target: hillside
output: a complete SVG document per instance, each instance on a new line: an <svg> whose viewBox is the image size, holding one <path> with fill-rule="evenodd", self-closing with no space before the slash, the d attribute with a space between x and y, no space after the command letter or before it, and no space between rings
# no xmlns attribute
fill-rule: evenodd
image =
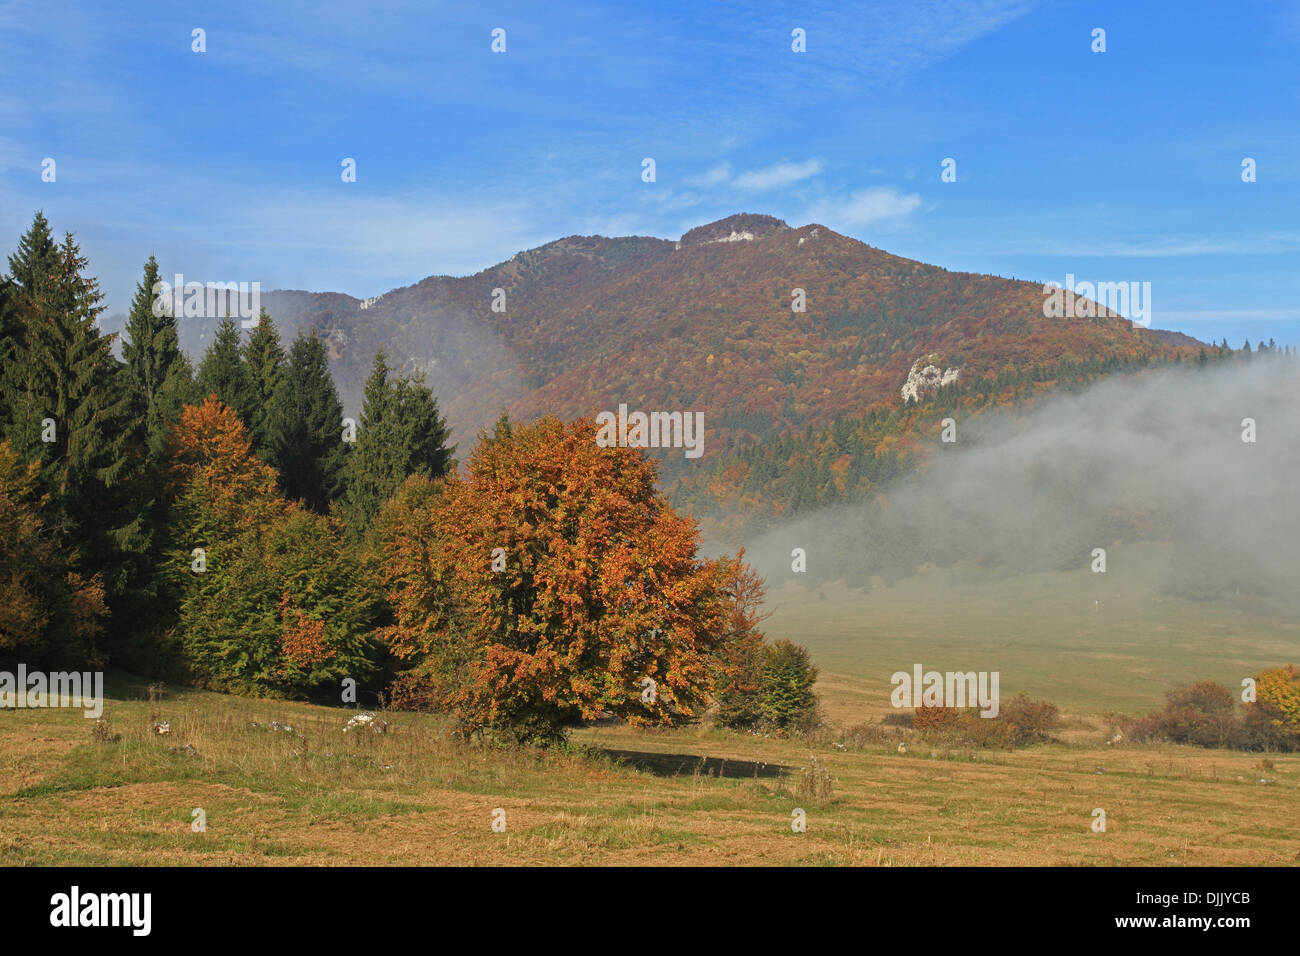
<svg viewBox="0 0 1300 956"><path fill-rule="evenodd" d="M722 461L801 436L809 441L842 420L902 406L901 390L915 365L933 364L963 391L1031 379L1051 388L1063 367L1086 365L1099 372L1195 354L1194 340L1142 329L1103 309L1099 318L1045 319L1041 284L956 272L895 256L815 223L796 228L769 216L740 214L692 229L678 241L641 237L571 236L522 253L470 277L433 276L365 303L339 293L269 292L262 299L288 339L301 327L314 327L329 341L332 367L349 414L358 411L362 384L377 348L406 370L422 371L432 385L463 448L504 410L524 419L551 412L569 418L626 405L631 409L703 411L706 435L703 457L687 462L679 452L663 456L667 484L700 486ZM211 332L211 324L186 324L184 346L197 356ZM806 312L791 311L794 289L805 290ZM723 493L722 511L736 504Z"/></svg>

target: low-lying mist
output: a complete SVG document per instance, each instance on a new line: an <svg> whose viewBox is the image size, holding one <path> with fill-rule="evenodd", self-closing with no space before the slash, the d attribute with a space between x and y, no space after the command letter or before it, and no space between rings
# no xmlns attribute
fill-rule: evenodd
<svg viewBox="0 0 1300 956"><path fill-rule="evenodd" d="M1077 393L1052 395L1031 410L956 417L955 443L936 443L925 470L905 476L870 503L835 507L794 520L747 543L747 557L773 584L794 577L812 585L838 580L864 586L873 575L891 583L930 563L945 568L964 561L1000 573L1091 568L1096 548L1105 548L1108 573L1123 573L1124 545L1137 541L1167 542L1162 590L1190 599L1207 600L1238 591L1296 600L1300 575L1300 400L1300 363L1286 356L1265 356L1204 368L1178 367L1110 378ZM792 550L805 548L808 573L791 575ZM1250 426L1254 422L1254 441L1242 441Z"/></svg>

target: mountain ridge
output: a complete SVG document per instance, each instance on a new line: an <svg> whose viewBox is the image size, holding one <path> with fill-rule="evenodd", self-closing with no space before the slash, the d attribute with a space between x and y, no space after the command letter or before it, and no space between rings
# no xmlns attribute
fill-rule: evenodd
<svg viewBox="0 0 1300 956"><path fill-rule="evenodd" d="M1046 318L1041 283L956 271L898 256L813 222L798 227L766 214L739 213L689 229L678 239L566 235L464 277L433 275L365 301L344 294L278 290L261 295L286 340L305 327L322 334L348 415L359 412L361 387L380 347L397 369L425 374L463 448L504 410L521 419L551 412L569 418L619 407L704 411L707 433L703 462L881 406L901 406L901 392L918 363L937 365L964 385L1017 370L1076 361L1170 360L1201 345L1180 333L1153 333L1101 308L1095 318ZM197 359L216 321L182 322L182 344ZM668 456L666 480L672 480L682 465Z"/></svg>

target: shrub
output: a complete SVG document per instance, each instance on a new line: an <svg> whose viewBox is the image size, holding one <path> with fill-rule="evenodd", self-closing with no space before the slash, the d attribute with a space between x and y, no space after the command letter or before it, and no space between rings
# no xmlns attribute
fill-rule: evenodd
<svg viewBox="0 0 1300 956"><path fill-rule="evenodd" d="M1228 688L1213 681L1206 680L1167 693L1167 702L1161 724L1162 733L1165 739L1177 743L1193 744L1205 747L1222 747L1231 745L1239 735L1234 710L1233 696Z"/></svg>
<svg viewBox="0 0 1300 956"><path fill-rule="evenodd" d="M1053 703L1043 700L1034 700L1022 693L1001 705L999 717L991 719L1006 726L1013 746L1024 746L1052 739L1052 733L1059 725L1059 709Z"/></svg>
<svg viewBox="0 0 1300 956"><path fill-rule="evenodd" d="M969 746L994 749L1009 749L1016 745L1014 726L1004 719L1003 714L996 717L982 717L977 709L962 711L953 731L953 742Z"/></svg>
<svg viewBox="0 0 1300 956"><path fill-rule="evenodd" d="M1248 746L1258 749L1289 751L1300 749L1300 669L1293 665L1283 667L1266 669L1256 677L1256 701L1246 705L1244 736Z"/></svg>
<svg viewBox="0 0 1300 956"><path fill-rule="evenodd" d="M961 713L957 708L924 705L913 710L913 726L921 733L931 735L939 735L953 730L959 722Z"/></svg>

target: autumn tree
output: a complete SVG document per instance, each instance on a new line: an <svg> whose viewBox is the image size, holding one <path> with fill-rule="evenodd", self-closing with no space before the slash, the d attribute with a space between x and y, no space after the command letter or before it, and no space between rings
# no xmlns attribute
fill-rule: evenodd
<svg viewBox="0 0 1300 956"><path fill-rule="evenodd" d="M176 616L174 645L192 675L210 686L238 692L302 695L337 687L348 676L364 687L376 671L377 650L369 639L379 614L378 599L368 589L358 553L343 538L336 520L306 511L279 495L276 472L253 453L245 428L232 410L211 396L199 407L186 407L171 437L174 485L168 532L168 570Z"/></svg>
<svg viewBox="0 0 1300 956"><path fill-rule="evenodd" d="M717 670L715 678L716 721L719 726L739 729L753 727L763 722L768 715L764 705L764 672L768 657L769 648L757 626L765 615L760 611L764 592L763 579L749 566L741 565L737 559L738 566L733 578L731 619L727 637L717 651Z"/></svg>
<svg viewBox="0 0 1300 956"><path fill-rule="evenodd" d="M1249 741L1252 746L1264 749L1288 751L1300 750L1300 667L1288 665L1264 670L1256 677L1256 701L1246 705L1245 722Z"/></svg>
<svg viewBox="0 0 1300 956"><path fill-rule="evenodd" d="M521 740L554 741L575 721L611 714L635 724L675 724L698 717L710 700L719 650L732 630L737 561L708 561L697 556L698 532L693 519L676 514L656 487L657 466L637 449L597 446L593 423L585 418L567 425L553 417L483 435L468 462L468 473L433 482L421 476L411 477L378 518L382 571L397 622L382 631L395 655L431 675L438 704L457 716L466 730L505 730Z"/></svg>

